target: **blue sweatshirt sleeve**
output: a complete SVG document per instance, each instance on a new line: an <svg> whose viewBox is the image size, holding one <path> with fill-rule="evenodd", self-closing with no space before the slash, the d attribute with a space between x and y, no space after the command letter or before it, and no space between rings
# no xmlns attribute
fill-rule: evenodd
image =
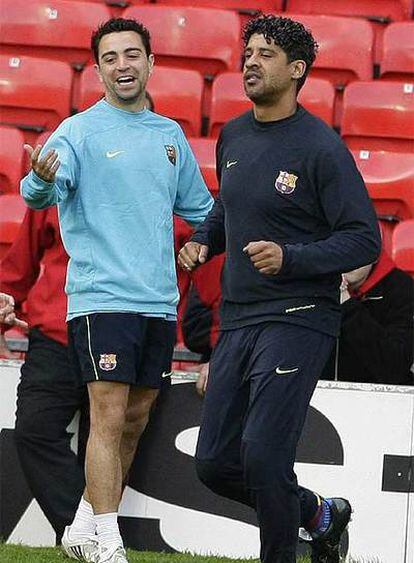
<svg viewBox="0 0 414 563"><path fill-rule="evenodd" d="M362 178L348 149L343 144L337 144L329 152L325 150L318 155L316 164L315 177L320 203L331 234L323 240L309 243L286 244L283 248L283 263L280 273L290 277L313 277L319 275L347 272L359 267L376 261L380 253L381 241L377 218Z"/></svg>
<svg viewBox="0 0 414 563"><path fill-rule="evenodd" d="M52 183L44 182L32 169L28 174L21 182L21 194L28 206L34 209L43 209L62 202L67 198L70 191L76 189L79 168L78 163L79 161L69 137L67 124L64 121L50 137L44 146L41 151L40 157L44 156L48 150L53 148L57 151L60 165L55 178L55 182Z"/></svg>
<svg viewBox="0 0 414 563"><path fill-rule="evenodd" d="M179 151L178 160L178 181L177 194L174 206L174 213L185 220L192 226L196 226L204 220L212 207L214 201L207 188L194 155L181 129L179 129L178 140L178 147Z"/></svg>

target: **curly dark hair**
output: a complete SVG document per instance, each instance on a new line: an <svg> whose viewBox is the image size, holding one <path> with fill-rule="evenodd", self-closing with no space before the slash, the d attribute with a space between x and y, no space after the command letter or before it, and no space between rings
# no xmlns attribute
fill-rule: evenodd
<svg viewBox="0 0 414 563"><path fill-rule="evenodd" d="M91 48L93 52L96 63L99 64L99 44L103 36L109 33L127 31L133 31L140 35L147 55L148 57L151 53L150 34L147 28L141 23L134 19L116 18L112 18L99 26L93 33L91 39Z"/></svg>
<svg viewBox="0 0 414 563"><path fill-rule="evenodd" d="M243 39L245 47L249 41L251 36L255 34L263 35L269 45L272 41L285 52L289 63L295 60L303 60L306 64L306 69L304 75L298 80L297 91L299 91L303 85L311 67L316 57L318 46L310 31L300 23L289 18L280 17L272 15L266 15L262 14L247 23L243 31Z"/></svg>

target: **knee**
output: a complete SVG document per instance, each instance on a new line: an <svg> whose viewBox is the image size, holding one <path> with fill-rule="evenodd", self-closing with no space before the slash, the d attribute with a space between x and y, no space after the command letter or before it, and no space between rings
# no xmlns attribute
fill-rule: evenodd
<svg viewBox="0 0 414 563"><path fill-rule="evenodd" d="M121 405L107 405L101 406L101 405L91 409L90 420L90 434L110 436L118 436L122 433L125 422L125 408Z"/></svg>
<svg viewBox="0 0 414 563"><path fill-rule="evenodd" d="M246 484L248 488L257 489L272 487L290 488L295 485L296 479L293 468L294 466L294 455L289 448L280 448L276 447L272 444L265 444L258 442L250 441L244 444L243 451L243 464Z"/></svg>
<svg viewBox="0 0 414 563"><path fill-rule="evenodd" d="M25 416L21 413L17 412L14 434L14 439L17 447L23 446L29 442L35 439L39 436L45 435L45 428L38 416L30 416L32 417Z"/></svg>

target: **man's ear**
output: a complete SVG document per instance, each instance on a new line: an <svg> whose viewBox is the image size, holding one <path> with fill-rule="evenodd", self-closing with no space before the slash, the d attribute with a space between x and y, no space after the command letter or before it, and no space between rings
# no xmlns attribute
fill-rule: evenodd
<svg viewBox="0 0 414 563"><path fill-rule="evenodd" d="M151 75L153 71L155 60L155 58L153 54L150 54L148 58L149 62L149 75Z"/></svg>
<svg viewBox="0 0 414 563"><path fill-rule="evenodd" d="M302 60L296 60L291 63L292 73L292 78L296 80L300 79L304 74L306 70L306 62Z"/></svg>
<svg viewBox="0 0 414 563"><path fill-rule="evenodd" d="M103 80L101 75L100 68L98 64L94 64L94 68L96 72L101 83L103 83Z"/></svg>

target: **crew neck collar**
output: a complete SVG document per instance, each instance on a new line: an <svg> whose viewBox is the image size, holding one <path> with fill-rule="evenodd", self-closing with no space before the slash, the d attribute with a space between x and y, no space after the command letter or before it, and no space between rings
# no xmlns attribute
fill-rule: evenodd
<svg viewBox="0 0 414 563"><path fill-rule="evenodd" d="M298 120L302 118L305 113L305 109L298 103L295 113L288 117L273 121L260 121L255 118L253 109L251 110L250 115L251 121L254 127L261 130L273 129L283 127Z"/></svg>
<svg viewBox="0 0 414 563"><path fill-rule="evenodd" d="M148 111L146 107L145 107L141 110L137 112L124 110L113 105L107 102L105 98L101 99L101 104L108 109L109 109L118 113L125 116L130 116L134 118L139 118L143 117L146 113Z"/></svg>

